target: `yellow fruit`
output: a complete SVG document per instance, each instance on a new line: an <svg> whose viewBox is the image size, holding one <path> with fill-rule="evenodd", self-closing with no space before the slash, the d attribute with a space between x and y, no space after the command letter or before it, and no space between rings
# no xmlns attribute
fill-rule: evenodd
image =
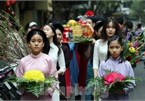
<svg viewBox="0 0 145 101"><path fill-rule="evenodd" d="M67 24L66 27L70 27L71 26Z"/></svg>
<svg viewBox="0 0 145 101"><path fill-rule="evenodd" d="M78 23L74 20L72 19L68 21L67 24L67 25L72 26L78 25L76 24Z"/></svg>

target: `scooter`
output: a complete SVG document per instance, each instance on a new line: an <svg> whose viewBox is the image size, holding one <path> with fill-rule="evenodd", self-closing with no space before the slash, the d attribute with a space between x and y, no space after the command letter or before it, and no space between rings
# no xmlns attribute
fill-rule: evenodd
<svg viewBox="0 0 145 101"><path fill-rule="evenodd" d="M15 75L13 68L8 66L3 67L5 68L0 69L0 101L7 100L20 100L21 96L21 93L17 86L17 84L12 82L8 82L8 78L13 75Z"/></svg>

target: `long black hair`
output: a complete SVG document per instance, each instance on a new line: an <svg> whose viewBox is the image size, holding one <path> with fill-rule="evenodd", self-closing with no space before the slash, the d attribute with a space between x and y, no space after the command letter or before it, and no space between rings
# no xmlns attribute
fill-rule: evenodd
<svg viewBox="0 0 145 101"><path fill-rule="evenodd" d="M109 46L112 41L117 41L122 47L124 43L124 42L122 38L117 35L115 35L111 36L108 40L108 49L106 62L110 57L111 55L109 51ZM120 62L118 63L121 63L126 60L124 58L123 55L123 51L121 51L120 56Z"/></svg>
<svg viewBox="0 0 145 101"><path fill-rule="evenodd" d="M119 26L119 24L115 18L113 17L110 17L106 18L104 22L102 31L101 36L102 34L102 39L104 39L104 41L107 41L108 39L107 35L108 36L106 32L106 29L110 21L111 22L112 22L114 27L116 30L114 35L118 35L119 37L124 38L123 34Z"/></svg>
<svg viewBox="0 0 145 101"><path fill-rule="evenodd" d="M30 43L30 41L33 35L38 34L41 36L42 36L43 42L44 42L44 46L42 50L43 53L48 54L48 53L50 49L50 44L47 38L45 33L43 33L45 32L39 29L32 29L27 35L26 37L27 43Z"/></svg>
<svg viewBox="0 0 145 101"><path fill-rule="evenodd" d="M58 52L58 56L60 54L61 50L57 37L56 30L55 32L55 27L51 24L46 24L42 27L44 28L45 25L46 27L46 25L50 27L52 30L54 34L53 37L53 43L58 47L59 51ZM47 55L49 53L48 51ZM48 40L48 39L47 38L47 40ZM51 47L50 46L50 48L51 48Z"/></svg>

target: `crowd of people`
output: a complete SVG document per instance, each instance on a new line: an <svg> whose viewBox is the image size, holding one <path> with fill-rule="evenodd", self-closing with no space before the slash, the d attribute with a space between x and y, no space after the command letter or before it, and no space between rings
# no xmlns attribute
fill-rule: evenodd
<svg viewBox="0 0 145 101"><path fill-rule="evenodd" d="M126 76L130 76L134 77L134 73L131 65L128 61L123 59L123 40L127 40L126 41L130 40L135 36L139 35L142 31L141 27L141 23L134 25L132 21L126 21L121 17L108 17L96 16L92 12L90 16L86 14L86 21L92 28L94 32L92 38L93 38L91 43L81 43L77 44L72 42L64 43L62 41L64 29L62 21L51 20L43 26L39 28L36 22L31 22L27 24L25 28L26 30L27 43L31 51L31 53L20 60L19 64L16 70L16 76L22 76L25 71L32 69L38 69L42 71L46 75L51 75L55 76L60 83L52 86L57 86L64 94L59 93L59 92L49 88L46 89L46 95L42 95L38 98L33 95L23 91L21 100L47 100L52 101L69 100L72 94L76 95L74 100L95 100L92 93L95 89L94 87L86 88L90 79L99 76L105 75L104 68L107 68L121 73ZM100 98L100 100L129 100L128 93L134 89L132 86L130 89L122 89L122 91L115 93L115 97L112 93L106 98ZM80 19L78 18L75 20L77 21Z"/></svg>

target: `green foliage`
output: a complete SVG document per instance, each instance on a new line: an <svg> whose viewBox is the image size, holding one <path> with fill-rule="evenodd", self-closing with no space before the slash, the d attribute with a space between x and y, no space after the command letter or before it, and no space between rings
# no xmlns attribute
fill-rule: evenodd
<svg viewBox="0 0 145 101"><path fill-rule="evenodd" d="M87 87L87 88L94 87L94 89L93 94L96 100L99 101L100 96L101 97L103 91L103 94L105 90L105 93L114 92L118 90L118 89L123 90L123 88L127 87L127 89L129 85L133 85L135 88L134 82L133 84L133 80L140 81L141 81L141 78L136 78L128 76L124 76L126 77L122 80L118 80L116 77L115 81L109 84L105 84L104 82L105 82L104 76L100 77L97 77L90 79L88 84ZM106 74L112 73L111 71L106 69L105 72L106 70ZM112 78L114 78L113 76ZM114 75L115 77L115 74Z"/></svg>
<svg viewBox="0 0 145 101"><path fill-rule="evenodd" d="M92 42L92 37L86 36L80 35L82 36L74 36L70 41L72 42L83 43L87 42L85 43Z"/></svg>
<svg viewBox="0 0 145 101"><path fill-rule="evenodd" d="M53 85L51 84L56 83L60 83L57 81L56 80L54 76L47 76L44 82L40 81L36 82L35 80L31 79L31 80L21 77L11 76L8 81L11 82L16 82L18 86L20 89L24 89L28 92L31 92L33 94L37 97L38 97L42 94L43 90L44 92L47 87L48 89L48 87L53 89L59 91L57 88L53 87Z"/></svg>
<svg viewBox="0 0 145 101"><path fill-rule="evenodd" d="M131 12L132 10L131 15L132 16L138 17L137 18L137 20L141 20L141 22L145 23L145 18L144 20L145 12L145 5L144 7L145 1L141 0L133 0L133 2L131 6Z"/></svg>
<svg viewBox="0 0 145 101"><path fill-rule="evenodd" d="M144 53L141 53L142 48L145 46L144 39L145 41L144 32L145 34L145 30L143 30L138 36L134 37L133 37L131 41L125 41L124 46L124 51L123 49L124 54L123 52L124 56L123 54L124 58L124 59L128 60L131 64L131 65L135 65L133 64L139 62L139 59L144 55L145 55Z"/></svg>
<svg viewBox="0 0 145 101"><path fill-rule="evenodd" d="M94 96L97 101L99 101L99 98L101 94L101 91L106 87L103 81L105 80L102 78L96 77L91 79L90 79L88 84L87 87L87 88L91 87L95 87L93 93Z"/></svg>

